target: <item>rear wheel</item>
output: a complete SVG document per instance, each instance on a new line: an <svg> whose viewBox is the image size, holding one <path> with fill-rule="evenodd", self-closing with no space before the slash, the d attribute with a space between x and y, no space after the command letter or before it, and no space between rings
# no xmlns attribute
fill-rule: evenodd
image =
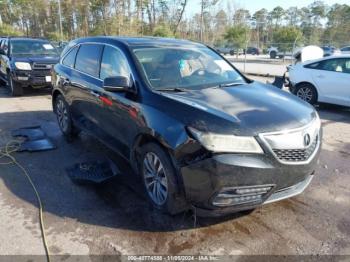
<svg viewBox="0 0 350 262"><path fill-rule="evenodd" d="M7 82L11 97L12 96L22 96L23 94L23 87L15 83L12 78L10 72L8 72L7 75Z"/></svg>
<svg viewBox="0 0 350 262"><path fill-rule="evenodd" d="M296 96L307 102L311 104L313 104L317 103L317 92L313 85L306 83L304 83L297 86L294 92Z"/></svg>
<svg viewBox="0 0 350 262"><path fill-rule="evenodd" d="M158 209L171 214L175 214L181 211L178 207L181 199L178 194L179 190L177 181L175 168L173 167L172 162L167 152L158 145L154 143L149 143L141 147L139 169L142 176L145 189L149 200L154 207Z"/></svg>
<svg viewBox="0 0 350 262"><path fill-rule="evenodd" d="M276 51L271 51L270 53L270 57L271 59L275 59L277 55Z"/></svg>
<svg viewBox="0 0 350 262"><path fill-rule="evenodd" d="M68 103L67 103L62 95L58 95L55 100L55 111L59 127L64 136L70 141L73 138L79 134L79 129L78 129L74 126L69 107Z"/></svg>

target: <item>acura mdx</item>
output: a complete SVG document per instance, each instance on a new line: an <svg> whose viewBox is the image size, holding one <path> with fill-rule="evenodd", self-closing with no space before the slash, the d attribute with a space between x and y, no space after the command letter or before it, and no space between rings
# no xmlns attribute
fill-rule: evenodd
<svg viewBox="0 0 350 262"><path fill-rule="evenodd" d="M194 207L199 215L221 215L243 210L250 210L260 205L291 197L303 192L312 180L321 146L321 124L318 114L312 106L293 95L272 86L249 80L214 50L202 44L184 40L157 38L90 37L71 41L63 51L60 62L54 67L52 103L61 131L67 138L73 138L82 130L96 137L127 160L136 174L141 176L149 200L157 208L173 214Z"/></svg>

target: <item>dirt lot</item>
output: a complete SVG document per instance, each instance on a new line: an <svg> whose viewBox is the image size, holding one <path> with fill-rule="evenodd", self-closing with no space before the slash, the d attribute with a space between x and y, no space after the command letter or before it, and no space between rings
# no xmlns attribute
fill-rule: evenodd
<svg viewBox="0 0 350 262"><path fill-rule="evenodd" d="M329 254L350 255L350 109L322 105L319 109L324 131L323 148L316 176L308 189L302 194L289 200L263 206L250 214L237 214L221 219L195 219L190 212L173 217L168 216L151 209L140 190L137 179L130 179L129 168L119 158L94 139L83 133L74 143L67 143L61 136L52 110L49 92L33 92L17 99L8 97L4 88L0 88L0 146L11 140L10 131L17 128L40 124L58 148L52 151L36 153L17 153L16 156L29 172L37 186L43 202L48 244L52 254L129 254L170 254L174 255L193 254L231 255L244 254L272 254L279 255L306 254ZM28 183L15 166L0 166L0 254L44 254L38 222L37 204L33 193ZM104 157L114 158L120 165L124 174L100 186L80 186L73 184L66 174L65 169L78 162Z"/></svg>

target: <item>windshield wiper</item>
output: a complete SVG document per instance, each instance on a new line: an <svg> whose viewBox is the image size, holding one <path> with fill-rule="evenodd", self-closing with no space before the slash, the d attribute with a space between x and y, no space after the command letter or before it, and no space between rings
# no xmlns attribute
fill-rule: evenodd
<svg viewBox="0 0 350 262"><path fill-rule="evenodd" d="M242 85L245 83L239 82L240 83L234 82L230 83L222 84L219 85L220 88L226 87L228 87Z"/></svg>
<svg viewBox="0 0 350 262"><path fill-rule="evenodd" d="M189 91L183 88L179 88L177 87L175 88L169 88L155 89L157 91L172 92L185 92Z"/></svg>

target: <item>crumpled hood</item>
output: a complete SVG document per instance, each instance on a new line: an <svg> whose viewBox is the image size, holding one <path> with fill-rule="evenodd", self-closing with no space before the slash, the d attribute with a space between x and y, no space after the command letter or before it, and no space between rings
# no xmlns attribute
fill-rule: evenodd
<svg viewBox="0 0 350 262"><path fill-rule="evenodd" d="M184 104L178 108L177 113L172 116L180 115L184 124L194 127L203 131L241 135L257 135L264 132L270 132L301 127L313 120L316 114L314 108L293 95L269 85L253 82L254 83L244 85L220 88L210 88L186 92L176 93L162 93L162 95L172 100Z"/></svg>

